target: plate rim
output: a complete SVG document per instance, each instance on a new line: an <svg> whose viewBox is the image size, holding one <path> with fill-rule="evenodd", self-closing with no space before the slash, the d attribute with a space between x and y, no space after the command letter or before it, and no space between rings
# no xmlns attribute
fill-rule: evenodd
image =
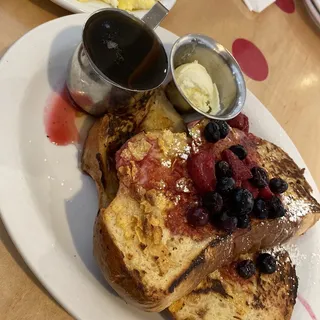
<svg viewBox="0 0 320 320"><path fill-rule="evenodd" d="M304 0L304 3L307 11L309 15L313 21L315 25L319 28L320 28L320 13L314 2L311 0Z"/></svg>
<svg viewBox="0 0 320 320"><path fill-rule="evenodd" d="M314 5L317 10L320 16L320 0L312 0L313 5Z"/></svg>

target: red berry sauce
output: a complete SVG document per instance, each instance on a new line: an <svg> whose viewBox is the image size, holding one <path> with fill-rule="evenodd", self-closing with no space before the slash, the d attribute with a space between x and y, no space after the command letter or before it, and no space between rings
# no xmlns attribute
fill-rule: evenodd
<svg viewBox="0 0 320 320"><path fill-rule="evenodd" d="M73 106L66 88L62 88L61 92L54 92L50 98L48 105L45 110L44 117L45 128L48 139L54 144L62 146L79 142L79 134L78 130L76 126L77 109Z"/></svg>

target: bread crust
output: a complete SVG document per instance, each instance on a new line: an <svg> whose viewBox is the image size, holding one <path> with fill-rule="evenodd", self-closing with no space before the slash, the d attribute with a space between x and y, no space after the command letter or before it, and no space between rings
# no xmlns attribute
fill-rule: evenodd
<svg viewBox="0 0 320 320"><path fill-rule="evenodd" d="M100 210L95 221L93 242L94 248L94 255L99 265L104 276L113 289L123 298L127 301L130 301L133 295L137 300L142 301L145 296L144 287L142 286L138 275L128 270L124 262L122 253L115 244L109 233L103 220L103 215ZM111 263L110 259L105 257L112 257L113 262Z"/></svg>

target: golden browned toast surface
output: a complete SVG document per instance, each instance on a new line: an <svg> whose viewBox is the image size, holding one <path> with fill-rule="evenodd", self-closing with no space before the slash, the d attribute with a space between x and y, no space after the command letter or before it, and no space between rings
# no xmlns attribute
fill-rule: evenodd
<svg viewBox="0 0 320 320"><path fill-rule="evenodd" d="M213 146L214 150L224 149L239 142L256 153L255 160L267 169L270 176L281 176L291 185L282 198L288 212L284 217L276 219L260 220L252 218L251 228L237 230L231 234L222 231L210 224L204 227L192 227L187 223L186 214L189 207L197 205L198 196L187 170L187 159L191 148L195 142L199 148L201 137L196 135L197 126L192 133L193 141L189 139L185 133L173 133L168 130L140 133L129 140L117 153L116 162L118 176L120 183L117 195L108 208L100 210L96 221L94 235L94 254L105 276L118 293L127 300L148 311L160 311L193 290L208 274L237 258L240 254L274 246L306 231L319 219L320 207L310 193L310 188L301 171L290 157L278 147L267 141L253 137L249 139L244 133L233 128L227 138ZM284 170L282 163L287 163Z"/></svg>
<svg viewBox="0 0 320 320"><path fill-rule="evenodd" d="M210 274L189 294L175 302L169 307L169 311L174 319L179 320L229 320L233 319L240 320L289 320L295 304L298 284L298 280L293 266L287 252L283 251L275 254L277 261L277 271L272 274L264 274L257 271L255 275L248 279L244 279L239 276L236 270L237 261L226 267L223 267ZM255 261L255 254L246 254L240 257L238 261L249 259Z"/></svg>

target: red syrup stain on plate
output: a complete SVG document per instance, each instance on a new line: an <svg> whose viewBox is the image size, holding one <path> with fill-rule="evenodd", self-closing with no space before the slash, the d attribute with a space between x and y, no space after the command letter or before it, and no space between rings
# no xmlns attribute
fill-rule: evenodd
<svg viewBox="0 0 320 320"><path fill-rule="evenodd" d="M268 63L267 63L266 59L263 54L258 47L256 47L253 43L248 40L239 38L241 39L236 39L233 43L232 47L232 51L233 55L239 64L243 72L249 77L254 80L258 81L262 81L266 79L268 75L269 71Z"/></svg>
<svg viewBox="0 0 320 320"><path fill-rule="evenodd" d="M303 296L298 295L298 299L302 304L310 316L312 320L317 320L317 318L308 302L302 297Z"/></svg>
<svg viewBox="0 0 320 320"><path fill-rule="evenodd" d="M76 118L79 111L74 107L69 96L67 89L63 88L60 92L54 92L50 98L48 105L45 111L44 120L45 124L45 128L48 139L53 143L61 146L79 142L79 133L76 124Z"/></svg>
<svg viewBox="0 0 320 320"><path fill-rule="evenodd" d="M295 5L294 0L276 0L276 5L283 11L289 14L294 12L295 10Z"/></svg>

